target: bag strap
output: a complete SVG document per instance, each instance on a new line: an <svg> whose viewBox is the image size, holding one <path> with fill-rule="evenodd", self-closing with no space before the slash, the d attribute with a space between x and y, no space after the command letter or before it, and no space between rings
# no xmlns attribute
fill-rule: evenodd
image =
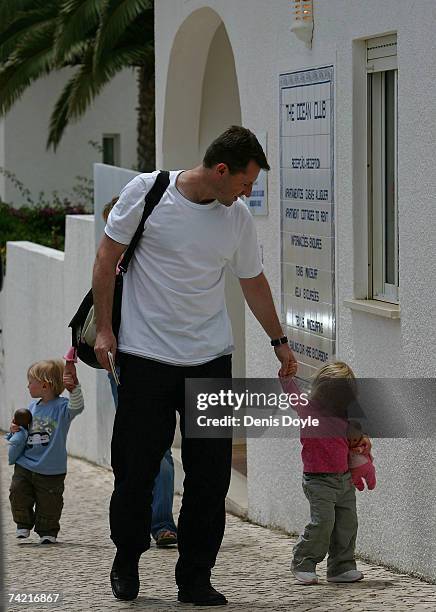
<svg viewBox="0 0 436 612"><path fill-rule="evenodd" d="M170 178L168 171L160 171L152 187L145 197L144 209L141 220L121 261L118 268L123 275L127 270L134 251L143 233L145 222L155 207L159 202L168 187Z"/></svg>

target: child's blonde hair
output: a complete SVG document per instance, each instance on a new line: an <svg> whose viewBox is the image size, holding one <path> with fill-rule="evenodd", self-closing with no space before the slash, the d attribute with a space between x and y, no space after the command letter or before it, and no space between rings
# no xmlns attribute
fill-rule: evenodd
<svg viewBox="0 0 436 612"><path fill-rule="evenodd" d="M102 212L103 219L106 223L108 218L108 217L113 207L117 202L120 196L116 196L112 198L112 200L105 205Z"/></svg>
<svg viewBox="0 0 436 612"><path fill-rule="evenodd" d="M62 393L65 387L63 382L64 364L62 360L43 360L35 363L30 366L27 373L27 376L42 383L47 383L51 388L57 397Z"/></svg>
<svg viewBox="0 0 436 612"><path fill-rule="evenodd" d="M337 361L322 366L313 377L311 392L311 398L320 400L328 407L339 412L345 410L350 401L357 395L357 389L356 378L353 371L349 365L344 362Z"/></svg>
<svg viewBox="0 0 436 612"><path fill-rule="evenodd" d="M351 386L355 388L355 381L356 379L353 371L349 365L344 362L337 361L325 365L320 368L314 376L312 385L312 389L316 388L321 384L332 379L345 379L349 381Z"/></svg>

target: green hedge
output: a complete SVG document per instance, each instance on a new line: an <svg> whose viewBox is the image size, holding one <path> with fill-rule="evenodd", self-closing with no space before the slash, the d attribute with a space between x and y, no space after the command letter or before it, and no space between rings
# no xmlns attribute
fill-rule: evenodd
<svg viewBox="0 0 436 612"><path fill-rule="evenodd" d="M0 252L4 261L6 250L6 241L30 241L59 250L64 250L65 232L65 216L73 214L84 214L88 211L81 205L74 206L68 203L52 205L23 206L19 208L15 208L8 204L0 201Z"/></svg>

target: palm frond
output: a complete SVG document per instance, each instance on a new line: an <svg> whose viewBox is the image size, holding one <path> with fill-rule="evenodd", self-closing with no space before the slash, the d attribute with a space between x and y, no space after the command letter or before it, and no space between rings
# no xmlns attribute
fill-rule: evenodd
<svg viewBox="0 0 436 612"><path fill-rule="evenodd" d="M95 43L94 64L96 69L105 54L109 54L132 23L142 15L147 14L147 21L153 23L153 0L108 0L101 21L97 34Z"/></svg>
<svg viewBox="0 0 436 612"><path fill-rule="evenodd" d="M0 63L6 62L11 55L27 36L33 36L36 30L41 27L45 27L48 23L54 22L57 18L57 9L54 1L50 2L32 2L33 8L26 11L18 11L7 27L0 31Z"/></svg>
<svg viewBox="0 0 436 612"><path fill-rule="evenodd" d="M121 35L118 42L115 46L118 47L123 47L127 45L132 45L132 44L149 48L154 48L154 16L150 11L146 11L137 17L135 21L131 23Z"/></svg>
<svg viewBox="0 0 436 612"><path fill-rule="evenodd" d="M46 148L52 147L56 150L67 126L71 123L80 119L103 88L113 77L116 73L126 68L126 66L140 65L144 57L144 49L140 47L126 47L122 51L118 50L108 57L104 69L100 70L97 77L93 72L92 55L92 49L88 50L84 63L77 70L65 87L56 104L50 120L50 130Z"/></svg>
<svg viewBox="0 0 436 612"><path fill-rule="evenodd" d="M56 37L56 57L58 63L65 62L67 58L77 54L78 50L82 47L84 41L89 41L95 37L102 13L105 7L107 0L62 0L59 13L58 26Z"/></svg>
<svg viewBox="0 0 436 612"><path fill-rule="evenodd" d="M132 46L121 49L116 49L106 56L104 63L100 64L98 72L95 72L92 60L92 56L87 57L87 61L78 70L71 94L69 106L69 118L75 119L83 115L89 105L98 94L106 83L107 83L120 71L127 67L140 64L144 57L144 50L142 47Z"/></svg>
<svg viewBox="0 0 436 612"><path fill-rule="evenodd" d="M42 4L42 0L0 0L0 31L2 31L8 27L15 20L18 13L25 12L27 13L35 9L40 8ZM46 4L52 4L54 3L59 4L59 0L47 0Z"/></svg>
<svg viewBox="0 0 436 612"><path fill-rule="evenodd" d="M53 44L54 23L49 23L29 37L16 49L5 66L0 72L0 115L7 113L13 104L17 101L28 86L34 81L50 72L53 68L54 61Z"/></svg>
<svg viewBox="0 0 436 612"><path fill-rule="evenodd" d="M46 146L48 150L51 145L55 152L57 148L68 124L69 115L68 114L69 101L74 82L75 76L73 76L67 83L64 88L56 103L50 118L49 129L49 133Z"/></svg>
<svg viewBox="0 0 436 612"><path fill-rule="evenodd" d="M152 77L154 68L154 0L0 0L0 115L6 113L32 82L45 75L64 66L77 66L76 70L65 86L55 105L51 116L47 146L56 149L68 125L81 117L108 82L120 71L127 67L140 66Z"/></svg>

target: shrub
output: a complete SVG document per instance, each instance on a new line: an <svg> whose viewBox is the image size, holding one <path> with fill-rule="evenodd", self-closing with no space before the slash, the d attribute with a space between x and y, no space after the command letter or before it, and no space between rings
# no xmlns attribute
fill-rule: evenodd
<svg viewBox="0 0 436 612"><path fill-rule="evenodd" d="M0 201L0 250L3 261L6 253L6 242L21 240L30 241L59 250L64 250L65 232L65 216L72 214L83 214L87 212L83 205L73 205L66 201L62 203L58 201L54 205L40 204L33 206L24 206L17 208Z"/></svg>
<svg viewBox="0 0 436 612"><path fill-rule="evenodd" d="M19 193L21 200L27 203L18 207L0 201L0 258L5 262L7 241L30 241L59 250L64 250L65 232L65 216L73 214L86 214L92 212L93 188L93 180L86 177L76 176L76 182L72 189L72 198L78 203L74 206L68 198L61 199L56 191L52 192L51 197L47 197L44 192L40 192L36 201L32 198L30 191L14 173L0 166L0 173L8 179Z"/></svg>

